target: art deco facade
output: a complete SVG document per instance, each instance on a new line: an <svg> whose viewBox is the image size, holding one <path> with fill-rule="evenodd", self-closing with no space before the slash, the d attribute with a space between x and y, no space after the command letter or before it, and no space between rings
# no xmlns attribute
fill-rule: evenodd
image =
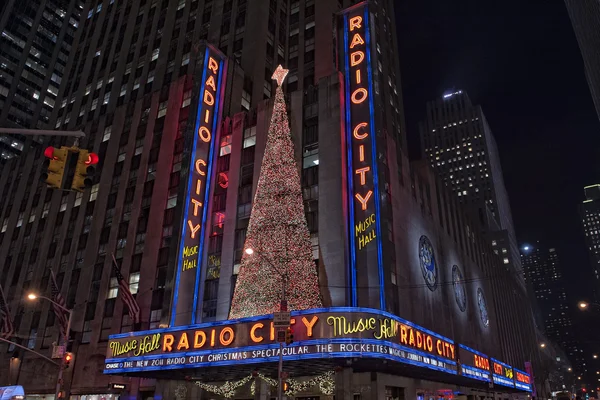
<svg viewBox="0 0 600 400"><path fill-rule="evenodd" d="M25 152L19 161L11 160L0 178L2 231L0 235L1 283L5 289L23 344L47 354L57 336L52 309L46 303L30 304L23 299L28 290L47 291L49 268L53 268L69 307L74 310L74 364L64 379L73 396L120 394L111 383L125 384L127 395L170 398L186 377L207 373L194 368L147 374L111 374L105 362L109 335L132 332L133 326L118 296L118 285L110 267L113 253L141 308L143 331L184 324L173 318L172 300L176 294L177 260L185 204L189 195L184 183L189 173L202 76L207 67L205 53L223 60L222 117L214 150L203 250L195 322L210 323L228 318L232 292L236 281L271 114L274 85L271 76L279 62L291 69L285 87L291 126L302 183L305 208L324 305L330 307L357 305L391 313L523 369L537 347L524 298L502 296L513 284L483 233L427 165L408 163L392 0L370 3L366 20L372 24L368 58L373 106L366 115L374 122L372 178L377 189L378 239L382 250L364 252L375 264L352 259L348 237L358 220L349 219L348 164L345 155L353 133L347 131L349 102L344 99L350 77L344 67L344 29L334 22L344 20L338 13L349 2L329 1L162 0L120 1L105 0L85 5L51 121L59 129L83 128L87 137L79 144L100 154L96 184L84 195L51 191L38 182L41 148ZM341 399L356 387L367 398L423 393L437 396L438 390L466 382L427 372L419 382L409 370L401 375L356 367L356 372L346 366L335 378ZM18 366L8 369L8 356L0 358L0 380L24 383L29 393L47 396L54 391L55 368L22 354ZM349 264L354 266L362 284L351 283ZM198 395L199 387L187 384L189 397ZM55 138L51 144L64 144L67 140ZM291 373L308 373L305 366Z"/></svg>

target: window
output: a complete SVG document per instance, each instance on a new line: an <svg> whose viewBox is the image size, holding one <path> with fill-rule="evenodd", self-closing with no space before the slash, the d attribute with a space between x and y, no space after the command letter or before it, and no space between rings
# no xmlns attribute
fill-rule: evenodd
<svg viewBox="0 0 600 400"><path fill-rule="evenodd" d="M223 137L221 141L220 148L220 156L223 156L231 153L231 149L232 135L228 135L224 137Z"/></svg>
<svg viewBox="0 0 600 400"><path fill-rule="evenodd" d="M162 312L163 311L159 309L157 310L152 310L150 315L149 328L150 329L154 329L159 328Z"/></svg>
<svg viewBox="0 0 600 400"><path fill-rule="evenodd" d="M130 274L129 279L129 285L130 291L132 294L136 294L138 292L139 286L140 274L141 273L138 272Z"/></svg>
<svg viewBox="0 0 600 400"><path fill-rule="evenodd" d="M108 296L107 294L107 299L112 299L117 297L118 291L118 287L119 287L117 278L113 276L110 280L109 287Z"/></svg>
<svg viewBox="0 0 600 400"><path fill-rule="evenodd" d="M504 258L503 260L504 264L509 264L509 259L508 258Z"/></svg>
<svg viewBox="0 0 600 400"><path fill-rule="evenodd" d="M168 101L166 101L161 103L160 102L157 117L157 119L165 116L167 112L167 107Z"/></svg>
<svg viewBox="0 0 600 400"><path fill-rule="evenodd" d="M243 148L247 148L255 145L256 143L256 126L245 129L244 133Z"/></svg>
<svg viewBox="0 0 600 400"><path fill-rule="evenodd" d="M184 92L182 105L181 108L184 108L190 105L191 103L192 91L190 90L185 92Z"/></svg>
<svg viewBox="0 0 600 400"><path fill-rule="evenodd" d="M95 201L97 197L99 189L99 184L95 184L91 189L89 202L94 201ZM49 203L48 204L49 206Z"/></svg>

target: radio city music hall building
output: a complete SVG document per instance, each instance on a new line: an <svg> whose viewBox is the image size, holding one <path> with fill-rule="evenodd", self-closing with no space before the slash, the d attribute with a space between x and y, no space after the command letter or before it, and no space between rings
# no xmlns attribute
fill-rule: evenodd
<svg viewBox="0 0 600 400"><path fill-rule="evenodd" d="M17 208L2 213L8 220L0 250L0 256L8 256L15 248L33 246L59 267L59 283L74 313L75 361L64 377L72 397L122 394L137 397L189 398L206 397L267 398L273 393L280 348L269 315L232 320L228 317L273 106L270 76L278 59L292 70L284 87L324 308L292 311L294 343L284 349L284 370L289 374L290 396L356 398L471 396L505 398L529 395L535 385L525 363L537 360L531 317L525 294L506 295L518 282L487 245L476 224L423 161L410 163L407 158L392 1L351 4L307 1L214 2L181 2L182 8L166 11L168 28L183 29L185 20L211 5L210 21L244 11L247 30L239 33L247 40L250 28L267 35L266 60L256 56L256 40L234 51L224 39L195 26L205 37L187 48L183 37L174 53L175 63L156 63L156 72L143 62L138 87L117 98L109 93L105 110L92 110L98 118L85 122L88 146L102 156L100 179L89 194L62 196L40 187L40 203L25 199L25 178L16 181L8 174L1 175L8 204L25 204L23 213L36 214L31 230L40 240L25 241L26 232L15 225ZM19 302L28 288L44 286L46 262L28 262L37 273L30 279L10 261L1 271L11 307L18 311L18 331L38 336L32 347L45 352L56 338L48 307L33 311ZM49 396L53 391L54 369L24 355L19 365L0 375L24 385L29 393ZM142 329L135 332L111 280L110 255L113 251L141 306ZM32 150L19 161L11 161L7 170L33 176L40 170ZM106 0L103 8L89 8L87 16L97 24L120 13ZM84 104L85 88L74 88L65 83L61 89L62 99L75 92L71 119ZM144 22L158 2L132 4L128 15L141 15ZM76 41L89 44L90 23L84 23ZM71 126L65 111L55 110L56 126ZM196 236L180 236L182 225L189 222ZM85 245L73 239L73 230L87 236ZM128 64L119 58L116 71L127 71ZM196 171L193 191L184 183ZM42 223L59 229L39 230Z"/></svg>

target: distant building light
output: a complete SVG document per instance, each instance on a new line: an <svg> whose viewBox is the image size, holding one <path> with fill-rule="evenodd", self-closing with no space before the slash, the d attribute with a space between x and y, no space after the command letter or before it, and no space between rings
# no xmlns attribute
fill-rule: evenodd
<svg viewBox="0 0 600 400"><path fill-rule="evenodd" d="M445 94L444 93L443 98L446 99L451 97L455 95L462 94L462 90L456 92Z"/></svg>

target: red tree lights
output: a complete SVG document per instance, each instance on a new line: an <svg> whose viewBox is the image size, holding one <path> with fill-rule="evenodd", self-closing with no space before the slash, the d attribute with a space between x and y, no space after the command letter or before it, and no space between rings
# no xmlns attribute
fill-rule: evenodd
<svg viewBox="0 0 600 400"><path fill-rule="evenodd" d="M310 237L305 217L299 174L294 155L294 146L291 138L284 97L281 85L287 73L280 65L272 77L278 82L273 112L256 192L246 237L245 248L229 314L231 319L267 314L278 311L284 290L289 310L295 310L317 308L322 306L316 268L313 260Z"/></svg>

